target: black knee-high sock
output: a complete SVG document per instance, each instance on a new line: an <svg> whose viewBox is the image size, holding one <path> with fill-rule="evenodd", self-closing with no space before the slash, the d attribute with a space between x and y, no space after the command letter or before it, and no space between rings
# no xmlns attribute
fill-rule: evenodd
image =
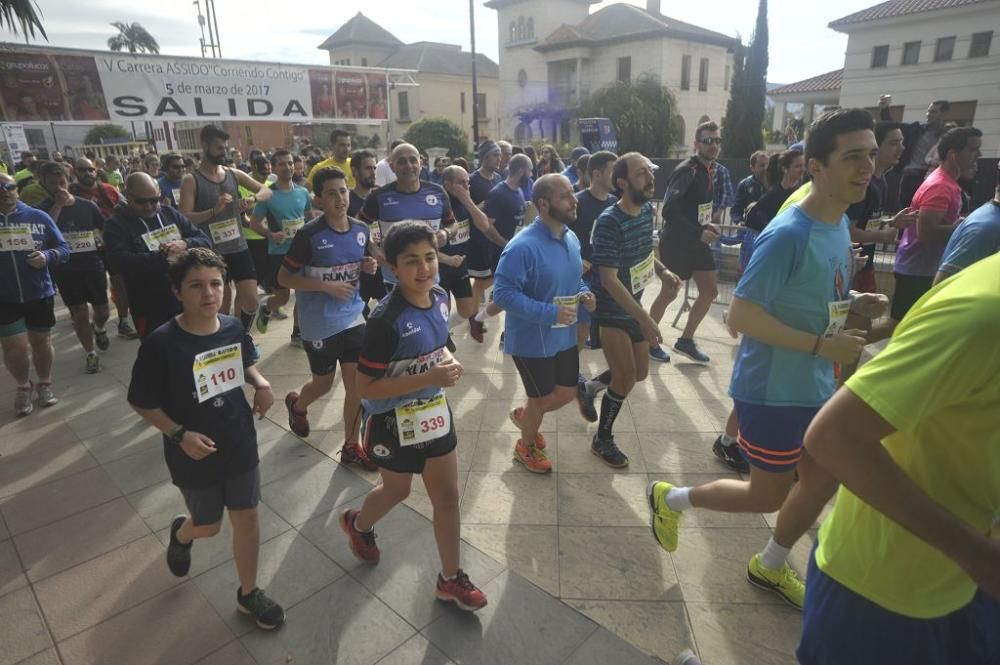
<svg viewBox="0 0 1000 665"><path fill-rule="evenodd" d="M598 439L606 441L612 438L614 422L621 409L625 396L618 395L613 390L609 388L602 399L601 410L599 424L597 433Z"/></svg>
<svg viewBox="0 0 1000 665"><path fill-rule="evenodd" d="M594 378L593 380L605 385L610 385L612 378L611 370L608 369L603 372Z"/></svg>
<svg viewBox="0 0 1000 665"><path fill-rule="evenodd" d="M240 319L245 329L249 332L251 329L255 315L256 315L256 311L250 313L240 310Z"/></svg>

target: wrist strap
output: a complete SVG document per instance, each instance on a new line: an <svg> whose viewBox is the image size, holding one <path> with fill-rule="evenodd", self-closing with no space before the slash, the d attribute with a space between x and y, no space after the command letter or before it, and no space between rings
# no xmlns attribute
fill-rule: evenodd
<svg viewBox="0 0 1000 665"><path fill-rule="evenodd" d="M812 356L817 356L823 339L822 335L817 335L812 352Z"/></svg>

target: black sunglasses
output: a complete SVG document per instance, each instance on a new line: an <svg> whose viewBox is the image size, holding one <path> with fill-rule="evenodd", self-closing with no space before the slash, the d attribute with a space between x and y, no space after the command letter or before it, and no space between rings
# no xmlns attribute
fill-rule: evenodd
<svg viewBox="0 0 1000 665"><path fill-rule="evenodd" d="M160 197L146 197L144 198L138 197L131 199L137 205L152 205L160 202Z"/></svg>
<svg viewBox="0 0 1000 665"><path fill-rule="evenodd" d="M4 183L0 185L0 189L3 189L4 191L11 192L17 190L18 186L16 183Z"/></svg>
<svg viewBox="0 0 1000 665"><path fill-rule="evenodd" d="M722 145L723 141L721 137L707 137L699 140L700 143L704 145Z"/></svg>

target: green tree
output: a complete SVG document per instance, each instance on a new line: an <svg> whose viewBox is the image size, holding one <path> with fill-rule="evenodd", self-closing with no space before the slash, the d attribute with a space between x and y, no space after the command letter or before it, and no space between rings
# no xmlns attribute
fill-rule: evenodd
<svg viewBox="0 0 1000 665"><path fill-rule="evenodd" d="M682 121L676 112L676 102L671 92L654 76L642 76L631 82L616 82L594 92L575 112L576 118L597 117L608 117L616 127L620 152L637 151L649 156L664 157L670 155L672 147L682 139L681 132Z"/></svg>
<svg viewBox="0 0 1000 665"><path fill-rule="evenodd" d="M126 50L130 53L134 54L138 52L158 54L160 50L158 43L152 35L138 22L127 23L115 21L110 24L118 30L119 34L109 38L107 43L110 50L115 51L121 51Z"/></svg>
<svg viewBox="0 0 1000 665"><path fill-rule="evenodd" d="M369 139L366 147L371 149L376 150L381 147L381 140L380 135L376 132Z"/></svg>
<svg viewBox="0 0 1000 665"><path fill-rule="evenodd" d="M758 13L754 32L749 47L740 47L734 55L734 71L729 100L722 128L726 155L730 157L748 157L753 151L763 149L763 126L765 118L766 83L768 64L768 49L767 0L759 0Z"/></svg>
<svg viewBox="0 0 1000 665"><path fill-rule="evenodd" d="M122 127L111 123L98 124L88 131L84 139L83 143L87 145L93 145L102 143L102 139L111 138L131 138L132 136L130 132Z"/></svg>
<svg viewBox="0 0 1000 665"><path fill-rule="evenodd" d="M41 12L34 0L0 0L0 29L10 30L13 34L18 34L18 27L26 35L34 37L36 29L47 42L47 35L41 22Z"/></svg>
<svg viewBox="0 0 1000 665"><path fill-rule="evenodd" d="M469 151L467 139L459 126L450 120L440 117L427 117L414 122L403 136L404 140L423 151L432 148L444 148L448 150L448 155L453 158L466 155Z"/></svg>

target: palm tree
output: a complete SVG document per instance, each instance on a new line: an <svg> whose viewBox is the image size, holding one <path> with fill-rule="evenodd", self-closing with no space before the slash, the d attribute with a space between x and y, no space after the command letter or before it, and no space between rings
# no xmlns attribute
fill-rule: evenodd
<svg viewBox="0 0 1000 665"><path fill-rule="evenodd" d="M116 51L126 50L130 53L134 54L138 52L158 54L160 49L158 44L154 37L138 22L126 23L116 21L110 24L120 32L107 40L109 50Z"/></svg>
<svg viewBox="0 0 1000 665"><path fill-rule="evenodd" d="M26 36L34 37L36 28L44 39L48 39L41 21L40 10L34 0L0 0L0 29L8 29L17 35L19 26Z"/></svg>

